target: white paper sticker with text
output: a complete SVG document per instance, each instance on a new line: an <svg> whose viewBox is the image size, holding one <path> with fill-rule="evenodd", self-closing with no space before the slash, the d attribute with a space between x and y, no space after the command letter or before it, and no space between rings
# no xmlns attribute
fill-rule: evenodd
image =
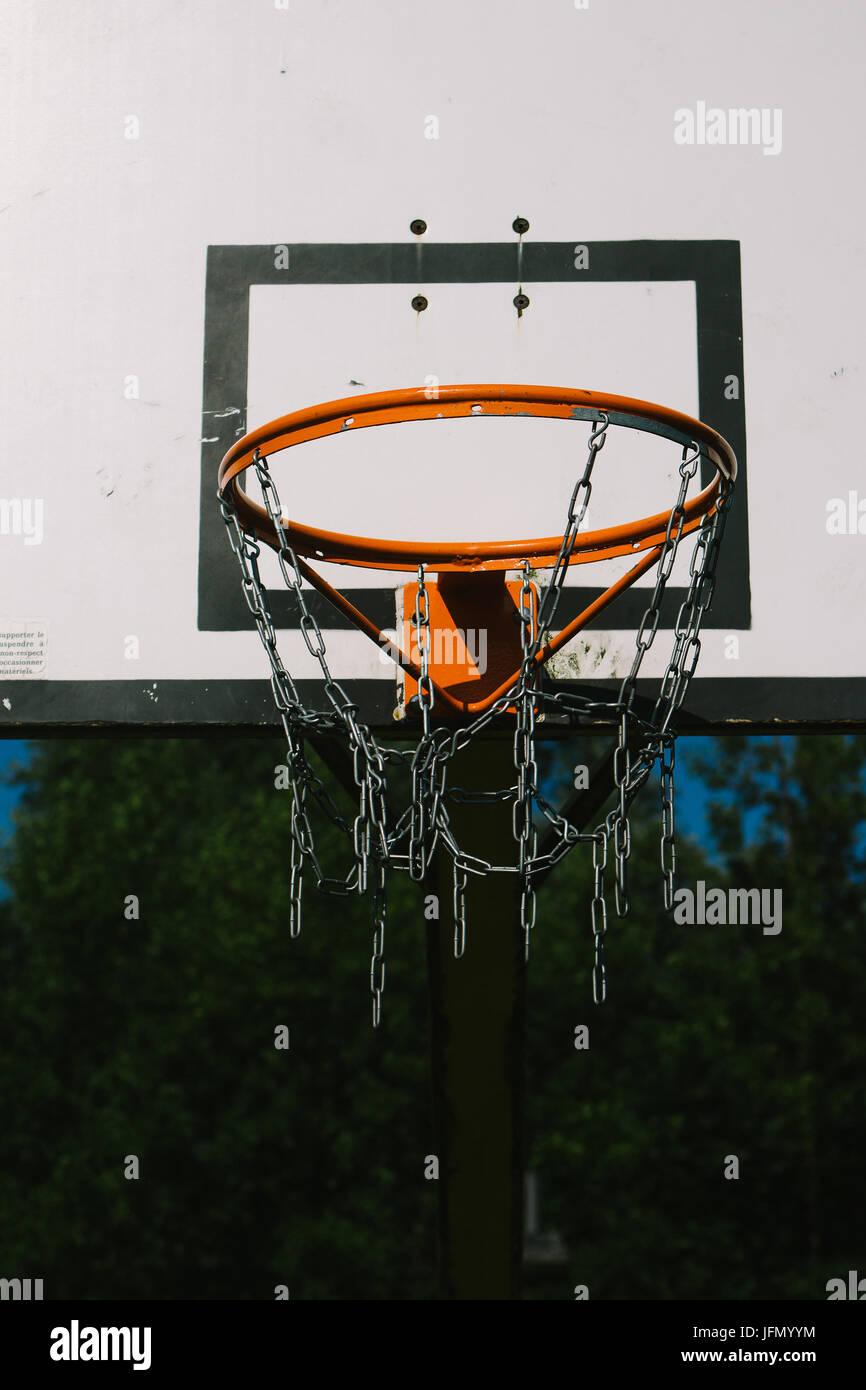
<svg viewBox="0 0 866 1390"><path fill-rule="evenodd" d="M45 624L30 622L14 624L0 620L0 680L29 679L41 677L44 673L46 659L47 633Z"/></svg>

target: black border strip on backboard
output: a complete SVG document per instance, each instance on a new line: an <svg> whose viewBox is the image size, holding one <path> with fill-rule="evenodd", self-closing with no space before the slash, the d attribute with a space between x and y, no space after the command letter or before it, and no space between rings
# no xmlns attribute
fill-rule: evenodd
<svg viewBox="0 0 866 1390"><path fill-rule="evenodd" d="M0 708L0 734L18 738L44 738L52 735L113 736L279 735L280 727L267 679L147 682L129 679L90 682L35 680L0 683L0 691L10 702ZM678 731L690 734L832 732L866 732L866 678L696 678L690 685L688 702L677 718ZM388 681L352 680L341 683L368 722L378 728L393 728L395 742L399 737L397 726L391 724L395 685ZM315 705L322 695L315 682L299 681L300 696ZM637 699L657 694L657 682L638 682ZM599 682L596 688L613 689L617 682ZM552 736L564 731L552 724L545 727Z"/></svg>

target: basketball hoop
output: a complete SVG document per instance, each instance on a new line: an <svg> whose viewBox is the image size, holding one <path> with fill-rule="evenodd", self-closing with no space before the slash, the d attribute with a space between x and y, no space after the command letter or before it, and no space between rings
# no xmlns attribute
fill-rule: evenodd
<svg viewBox="0 0 866 1390"><path fill-rule="evenodd" d="M592 843L595 879L592 921L595 940L594 998L605 998L604 940L606 921L603 874L613 842L617 915L628 909L629 806L657 762L661 768L663 813L662 854L667 908L673 901L673 722L700 656L700 624L712 598L717 557L736 474L736 459L728 442L706 424L657 404L584 390L518 385L471 385L390 391L321 404L283 417L244 436L225 454L219 469L220 506L241 571L244 594L268 656L274 700L288 741L292 794L291 934L300 931L302 871L308 865L323 891L363 892L373 879L375 930L371 980L377 1024L384 981L384 906L387 869L403 870L420 882L437 847L450 855L454 865L455 952L460 955L466 930L459 906L467 874L510 872L519 875L526 954L535 917L535 880L579 842ZM315 528L286 514L268 464L273 455L318 438L379 425L478 416L542 417L590 425L583 470L573 489L561 535L503 541L436 542L360 537ZM618 731L613 761L617 805L593 832L583 832L541 796L535 759L536 725L549 705L578 722L589 716L616 720ZM448 821L448 764L482 730L505 720L512 726L516 783L506 790L514 801L515 863L494 864L470 854L457 843ZM593 468L610 431L620 428L657 435L681 447L676 499L670 509L604 530L580 531L591 497ZM304 580L393 659L404 675L404 698L395 712L401 736L416 741L412 751L381 745L329 669L322 632L305 599ZM544 670L552 657L639 578L654 568L656 577L629 672L609 701L560 687ZM309 561L415 573L402 595L416 654L407 651L316 571ZM260 542L276 551L283 579L297 606L303 641L321 669L328 709L305 706L282 659L258 563ZM633 707L637 675L659 628L662 599L681 540L696 532L688 589L676 620L672 652L651 713L640 716ZM339 738L351 756L358 811L351 829L340 817L306 758L305 739L319 735ZM569 566L639 554L636 563L554 636L550 633ZM457 629L456 613L470 613L490 633L492 661L484 674L467 662L455 673L435 661L430 626ZM343 880L327 879L316 856L309 807L311 797L348 834L354 862ZM394 817L386 800L386 764L408 765L412 778L411 804ZM553 848L539 854L535 819L539 811L555 836ZM688 491L703 459L715 470L711 482L690 499ZM248 471L255 475L263 497L261 506L240 486ZM543 595L530 575L541 568L552 572Z"/></svg>

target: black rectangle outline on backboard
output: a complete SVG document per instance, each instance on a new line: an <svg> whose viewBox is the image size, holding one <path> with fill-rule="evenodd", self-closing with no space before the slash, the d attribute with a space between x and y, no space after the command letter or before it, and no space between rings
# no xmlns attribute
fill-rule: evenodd
<svg viewBox="0 0 866 1390"><path fill-rule="evenodd" d="M412 245L290 245L290 272L275 270L275 246L211 246L207 256L198 600L199 629L229 632L251 623L216 501L216 472L223 453L245 429L250 285L397 283L416 284L494 282L517 288L517 244ZM736 631L750 628L748 514L739 243L733 241L589 242L589 270L574 271L574 243L524 244L520 279L530 290L533 282L693 280L696 290L700 416L730 440L738 457L740 474L713 605L705 626ZM254 668L226 679L63 681L39 679L1 682L0 731L20 738L59 735L279 734L279 721L268 680ZM699 668L677 723L688 732L866 732L866 678L798 677L702 677ZM371 727L393 728L394 685L390 680L352 680L341 683ZM380 626L393 623L393 591L359 591ZM300 697L313 707L322 696L317 681L299 681ZM626 594L616 608L625 627L638 626ZM726 400L723 384L729 375L739 378L739 399ZM288 596L275 593L278 622L297 623L291 612L279 613ZM343 626L323 602L317 613L324 626ZM658 688L647 683L648 697Z"/></svg>
<svg viewBox="0 0 866 1390"><path fill-rule="evenodd" d="M216 500L216 475L223 453L246 431L250 287L256 285L319 284L338 285L403 283L413 285L493 283L530 288L535 283L694 281L696 302L699 417L728 438L737 456L739 471L735 502L726 528L724 565L719 569L713 604L703 627L743 631L751 626L740 249L737 241L640 241L614 242L426 244L269 244L261 246L209 246L206 283L198 585L198 628L205 631L237 631L253 627ZM382 627L394 625L393 587L343 591ZM598 588L570 587L563 594L558 615L564 624L601 593ZM277 628L298 628L298 614L287 592L277 591L269 595ZM644 603L639 591L619 599L615 614L625 630L638 627ZM338 629L350 624L318 595L311 595L311 607L323 628ZM671 627L686 591L680 586L669 589L662 613L662 627ZM725 381L734 376L740 387L734 399L726 398ZM575 268L576 249L586 246L587 268ZM304 345L286 343L287 356ZM583 382L549 383L581 387ZM609 628L610 617L598 620Z"/></svg>

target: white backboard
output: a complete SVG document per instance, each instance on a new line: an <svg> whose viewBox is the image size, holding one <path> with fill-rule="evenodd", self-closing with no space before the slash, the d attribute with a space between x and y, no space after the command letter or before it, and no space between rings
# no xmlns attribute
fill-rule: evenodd
<svg viewBox="0 0 866 1390"><path fill-rule="evenodd" d="M240 433L304 405L388 388L486 381L580 387L654 400L705 420L733 443L741 471L698 671L680 722L690 728L866 725L866 477L860 456L864 297L861 73L866 11L854 0L823 8L781 0L735 0L719 10L690 0L440 4L203 0L182 4L95 0L67 8L7 0L2 25L7 121L3 145L0 475L0 730L250 727L274 722L267 671L215 501L218 461ZM334 530L422 539L492 539L560 531L586 440L556 421L490 421L400 425L293 448L273 468L290 515ZM679 451L663 441L618 432L598 459L591 525L606 527L671 505ZM375 726L389 727L395 668L315 596L333 670ZM614 681L627 669L650 578L582 637L551 674L562 680ZM329 566L325 572L384 626L394 624L396 576ZM273 598L285 660L313 701L317 674L284 594ZM583 565L570 571L563 619L616 574ZM664 620L670 628L689 565L683 551ZM670 646L660 636L644 673L658 676Z"/></svg>

